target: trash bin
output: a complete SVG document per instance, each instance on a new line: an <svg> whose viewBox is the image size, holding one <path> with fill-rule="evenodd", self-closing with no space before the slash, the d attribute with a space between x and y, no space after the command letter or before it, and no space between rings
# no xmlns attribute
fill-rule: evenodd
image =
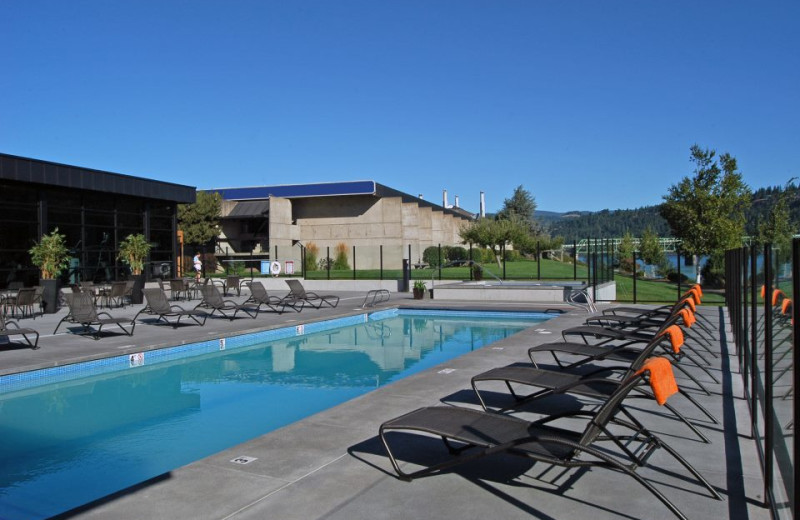
<svg viewBox="0 0 800 520"><path fill-rule="evenodd" d="M410 260L406 259L402 259L402 277L400 285L399 292L410 292Z"/></svg>

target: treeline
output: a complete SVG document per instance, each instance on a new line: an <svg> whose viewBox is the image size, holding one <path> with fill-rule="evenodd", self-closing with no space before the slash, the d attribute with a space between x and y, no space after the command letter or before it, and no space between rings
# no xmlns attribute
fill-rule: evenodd
<svg viewBox="0 0 800 520"><path fill-rule="evenodd" d="M635 237L641 236L648 227L658 236L667 237L671 235L667 222L659 213L660 205L623 210L605 210L597 212L580 212L566 213L555 219L550 213L546 218L537 219L540 225L553 237L563 237L566 243L590 237L621 237L628 231ZM792 223L800 223L800 187L790 184L786 187L777 186L756 189L753 193L752 204L746 215L746 231L748 235L756 235L759 221L766 220L771 208L785 190L789 206ZM795 232L800 233L800 228Z"/></svg>

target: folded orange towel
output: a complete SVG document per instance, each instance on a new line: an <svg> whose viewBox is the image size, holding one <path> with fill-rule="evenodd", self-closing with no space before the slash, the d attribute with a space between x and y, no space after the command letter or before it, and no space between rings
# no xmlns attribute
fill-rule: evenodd
<svg viewBox="0 0 800 520"><path fill-rule="evenodd" d="M681 348L684 342L684 335L680 327L676 325L671 325L659 334L659 336L668 335L670 340L671 345L674 353L676 354L680 353Z"/></svg>
<svg viewBox="0 0 800 520"><path fill-rule="evenodd" d="M695 301L691 298L687 298L685 301L685 302L689 307L693 313L696 312L696 305Z"/></svg>
<svg viewBox="0 0 800 520"><path fill-rule="evenodd" d="M678 313L682 318L684 323L687 327L691 327L696 321L694 314L689 308L682 308Z"/></svg>
<svg viewBox="0 0 800 520"><path fill-rule="evenodd" d="M659 405L664 405L669 397L678 392L678 387L673 374L672 366L669 360L663 357L654 357L648 359L642 367L635 375L639 375L645 372L649 372L649 382L654 394L655 398Z"/></svg>
<svg viewBox="0 0 800 520"><path fill-rule="evenodd" d="M782 301L781 308L781 313L783 314L787 314L791 312L791 309L792 301L790 298L786 298Z"/></svg>
<svg viewBox="0 0 800 520"><path fill-rule="evenodd" d="M699 294L697 295L701 297L703 296L702 287L701 288L700 284L694 284L691 289L696 291Z"/></svg>
<svg viewBox="0 0 800 520"><path fill-rule="evenodd" d="M773 291L772 298L772 307L777 306L778 302L779 301L781 296L785 297L786 296L784 292L782 290L778 289L774 289Z"/></svg>

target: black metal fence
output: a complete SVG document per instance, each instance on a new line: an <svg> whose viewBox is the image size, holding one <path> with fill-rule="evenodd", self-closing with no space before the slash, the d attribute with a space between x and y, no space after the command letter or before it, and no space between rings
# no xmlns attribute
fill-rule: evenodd
<svg viewBox="0 0 800 520"><path fill-rule="evenodd" d="M775 519L795 518L798 479L796 462L800 447L795 431L795 423L798 413L796 394L798 378L795 362L800 321L800 306L794 304L794 296L800 294L800 239L794 239L791 252L777 250L769 245L736 249L726 252L726 303L728 308L747 400L751 413L751 429L758 448L765 484L765 497Z"/></svg>

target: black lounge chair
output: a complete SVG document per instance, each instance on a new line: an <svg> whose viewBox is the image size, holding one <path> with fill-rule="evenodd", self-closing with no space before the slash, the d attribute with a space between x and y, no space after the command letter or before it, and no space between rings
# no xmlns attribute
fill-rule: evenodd
<svg viewBox="0 0 800 520"><path fill-rule="evenodd" d="M658 357L654 365L648 362L640 372L625 379L595 412L565 412L530 422L517 417L465 408L440 406L421 408L380 425L379 434L391 463L399 478L408 480L437 473L460 464L498 453L507 453L527 457L537 461L567 468L581 468L602 467L618 471L632 477L663 503L679 518L685 520L686 516L650 482L635 472L635 467L644 465L657 448L663 448L703 485L715 499L723 500L716 490L675 450L643 426L618 417L621 404L631 391L653 372L672 371L668 361ZM440 437L453 457L443 462L412 472L402 471L386 435L393 431L427 434ZM558 419L586 419L583 431L549 425ZM621 460L609 454L608 446L596 447L602 441L609 441L615 445L627 460ZM630 430L631 434L621 435L612 433L610 425Z"/></svg>
<svg viewBox="0 0 800 520"><path fill-rule="evenodd" d="M194 308L205 307L211 309L211 315L218 311L224 317L233 321L240 310L252 318L256 317L259 311L258 307L242 304L238 304L231 300L224 300L219 291L214 285L209 284L201 287L202 301Z"/></svg>
<svg viewBox="0 0 800 520"><path fill-rule="evenodd" d="M662 330L641 349L638 355L630 364L615 366L597 366L588 371L584 370L580 372L567 370L536 368L529 364L519 363L503 367L494 368L474 376L471 381L472 388L484 410L489 409L479 389L479 383L493 381L504 382L511 396L515 399L515 404L500 410L501 412L515 409L523 403L557 394L571 394L603 400L609 397L619 383L639 370L658 347L660 343L669 341L672 347L683 345L683 335L676 325ZM666 402L665 407L699 437L704 443L710 443L709 439L678 411ZM716 424L720 423L711 413L683 389L679 387L678 392ZM524 396L516 393L512 384L540 389Z"/></svg>
<svg viewBox="0 0 800 520"><path fill-rule="evenodd" d="M3 317L2 313L0 313L0 336L8 338L12 336L22 336L29 346L34 350L39 348L38 344L39 334L36 330L29 328L22 328L14 321L10 320L6 321ZM31 341L28 337L28 335L35 335L35 339L33 343ZM14 328L9 328L10 324Z"/></svg>
<svg viewBox="0 0 800 520"><path fill-rule="evenodd" d="M295 279L287 279L286 282L291 290L285 298L291 300L302 300L318 310L323 305L327 305L334 308L338 305L339 297L335 295L320 295L314 292L306 291L300 281Z"/></svg>
<svg viewBox="0 0 800 520"><path fill-rule="evenodd" d="M201 326L205 324L208 314L204 311L193 309L185 309L177 305L169 303L166 293L161 288L152 288L142 290L147 303L147 305L132 318L135 320L143 313L158 316L158 321L162 320L176 329L180 323L181 318L186 317L190 318L197 324ZM176 321L172 322L168 319L170 317L177 317Z"/></svg>
<svg viewBox="0 0 800 520"><path fill-rule="evenodd" d="M103 326L110 325L117 325L127 336L132 336L135 328L135 321L127 318L115 318L106 312L102 312L98 313L95 307L93 297L90 293L84 292L72 293L70 298L66 298L69 308L69 314L59 322L54 332L55 333L64 321L69 321L83 326L85 332L89 332L92 326L97 325L97 330L93 331L92 335L95 340L99 339ZM130 324L129 330L122 324Z"/></svg>
<svg viewBox="0 0 800 520"><path fill-rule="evenodd" d="M250 289L250 297L243 303L256 303L259 307L263 305L275 312L279 313L283 313L286 307L290 307L297 312L301 311L304 305L304 300L298 300L287 298L281 298L269 295L263 285L260 281L252 281L247 284Z"/></svg>

